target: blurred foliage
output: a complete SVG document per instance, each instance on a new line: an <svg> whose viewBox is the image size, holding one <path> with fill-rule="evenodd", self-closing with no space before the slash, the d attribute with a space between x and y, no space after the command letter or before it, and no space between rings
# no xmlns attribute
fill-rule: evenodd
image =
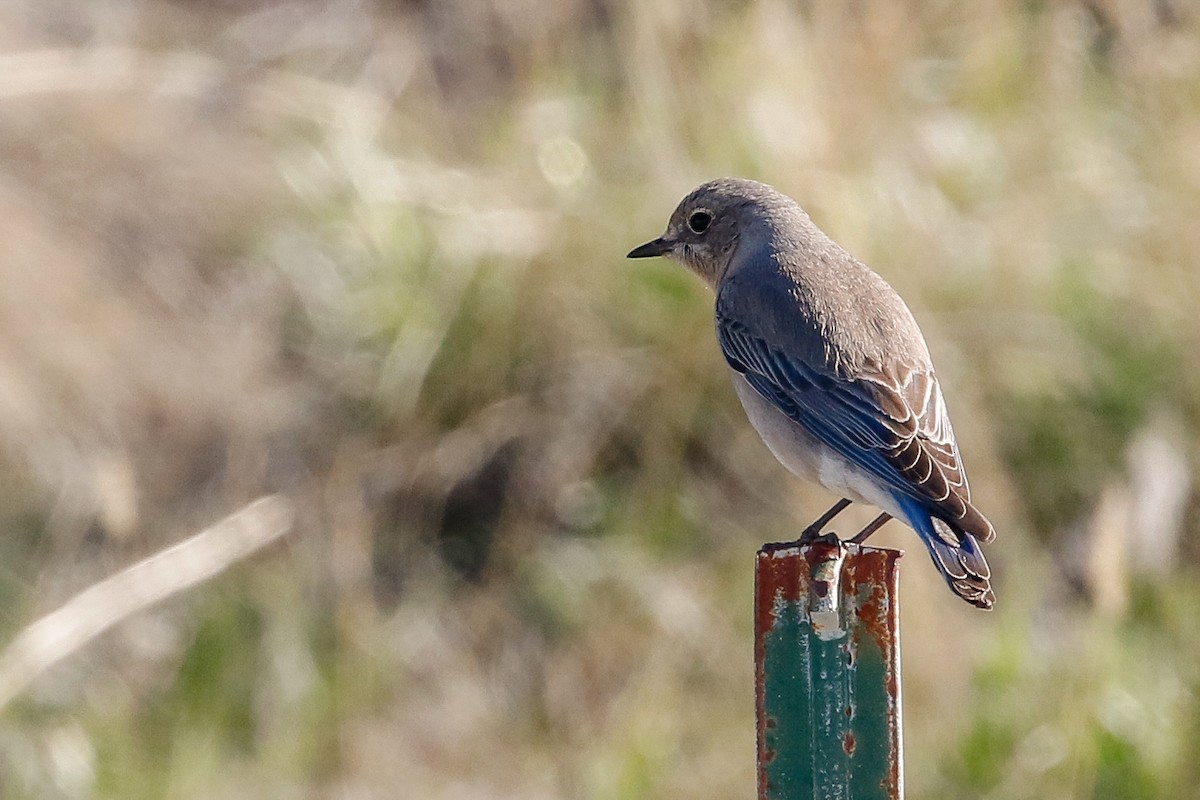
<svg viewBox="0 0 1200 800"><path fill-rule="evenodd" d="M1086 343L1078 375L1046 390L1002 405L1005 454L1033 529L1050 536L1085 513L1112 475L1113 465L1120 463L1132 437L1152 420L1153 414L1165 405L1198 419L1192 375L1187 369L1181 342L1169 331L1161 330L1146 311L1098 294L1082 281L1069 278L1058 303L1058 314L1073 336Z"/></svg>
<svg viewBox="0 0 1200 800"><path fill-rule="evenodd" d="M267 492L285 492L302 508L300 530L283 546L117 629L41 678L0 717L0 797L718 798L753 792L751 562L759 542L792 538L831 498L786 476L744 421L713 340L710 296L673 264L625 262L624 252L659 233L677 199L701 180L733 173L767 180L798 199L830 234L883 274L908 299L931 341L980 506L996 521L1000 610L984 616L954 601L919 552L904 562L906 776L911 797L1122 798L1198 796L1200 653L1195 443L1200 432L1200 280L1200 17L1180 2L919 3L485 2L219 2L16 0L0 8L0 210L6 229L0 264L0 629L10 636L78 590ZM910 534L893 524L880 540L912 549Z"/></svg>

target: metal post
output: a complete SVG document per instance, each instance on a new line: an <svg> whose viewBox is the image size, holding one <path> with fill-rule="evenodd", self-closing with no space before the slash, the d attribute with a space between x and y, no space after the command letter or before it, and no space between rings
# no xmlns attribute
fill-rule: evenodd
<svg viewBox="0 0 1200 800"><path fill-rule="evenodd" d="M802 547L797 544L766 545L757 553L755 628L759 800L899 800L903 797L898 605L898 551L841 543L831 536Z"/></svg>

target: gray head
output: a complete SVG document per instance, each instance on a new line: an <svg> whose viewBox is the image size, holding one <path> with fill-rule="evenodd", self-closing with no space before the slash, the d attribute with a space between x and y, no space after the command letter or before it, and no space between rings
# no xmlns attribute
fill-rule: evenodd
<svg viewBox="0 0 1200 800"><path fill-rule="evenodd" d="M702 184L685 197L673 212L663 235L636 248L628 254L629 258L666 256L682 263L712 286L716 286L725 272L740 240L759 231L769 235L782 219L807 220L807 216L794 201L765 184L745 179L724 178Z"/></svg>

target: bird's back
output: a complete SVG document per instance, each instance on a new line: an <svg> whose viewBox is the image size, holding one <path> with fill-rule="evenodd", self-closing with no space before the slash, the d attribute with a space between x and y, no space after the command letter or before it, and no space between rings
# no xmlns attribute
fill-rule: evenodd
<svg viewBox="0 0 1200 800"><path fill-rule="evenodd" d="M759 320L758 329L765 340L790 352L802 351L812 364L826 363L831 373L847 379L900 366L910 370L932 370L932 363L922 334L908 306L886 281L826 236L795 203L792 208L775 208L762 224L746 230L719 289L718 304L733 316L752 315Z"/></svg>

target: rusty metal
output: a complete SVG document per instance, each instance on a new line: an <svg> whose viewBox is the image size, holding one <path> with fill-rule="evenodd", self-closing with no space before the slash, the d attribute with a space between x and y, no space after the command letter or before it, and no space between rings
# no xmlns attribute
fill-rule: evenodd
<svg viewBox="0 0 1200 800"><path fill-rule="evenodd" d="M898 605L898 560L902 552L839 542L830 536L803 546L795 543L766 545L758 552L756 567L756 679L758 738L758 796L760 800L898 800L903 797Z"/></svg>

